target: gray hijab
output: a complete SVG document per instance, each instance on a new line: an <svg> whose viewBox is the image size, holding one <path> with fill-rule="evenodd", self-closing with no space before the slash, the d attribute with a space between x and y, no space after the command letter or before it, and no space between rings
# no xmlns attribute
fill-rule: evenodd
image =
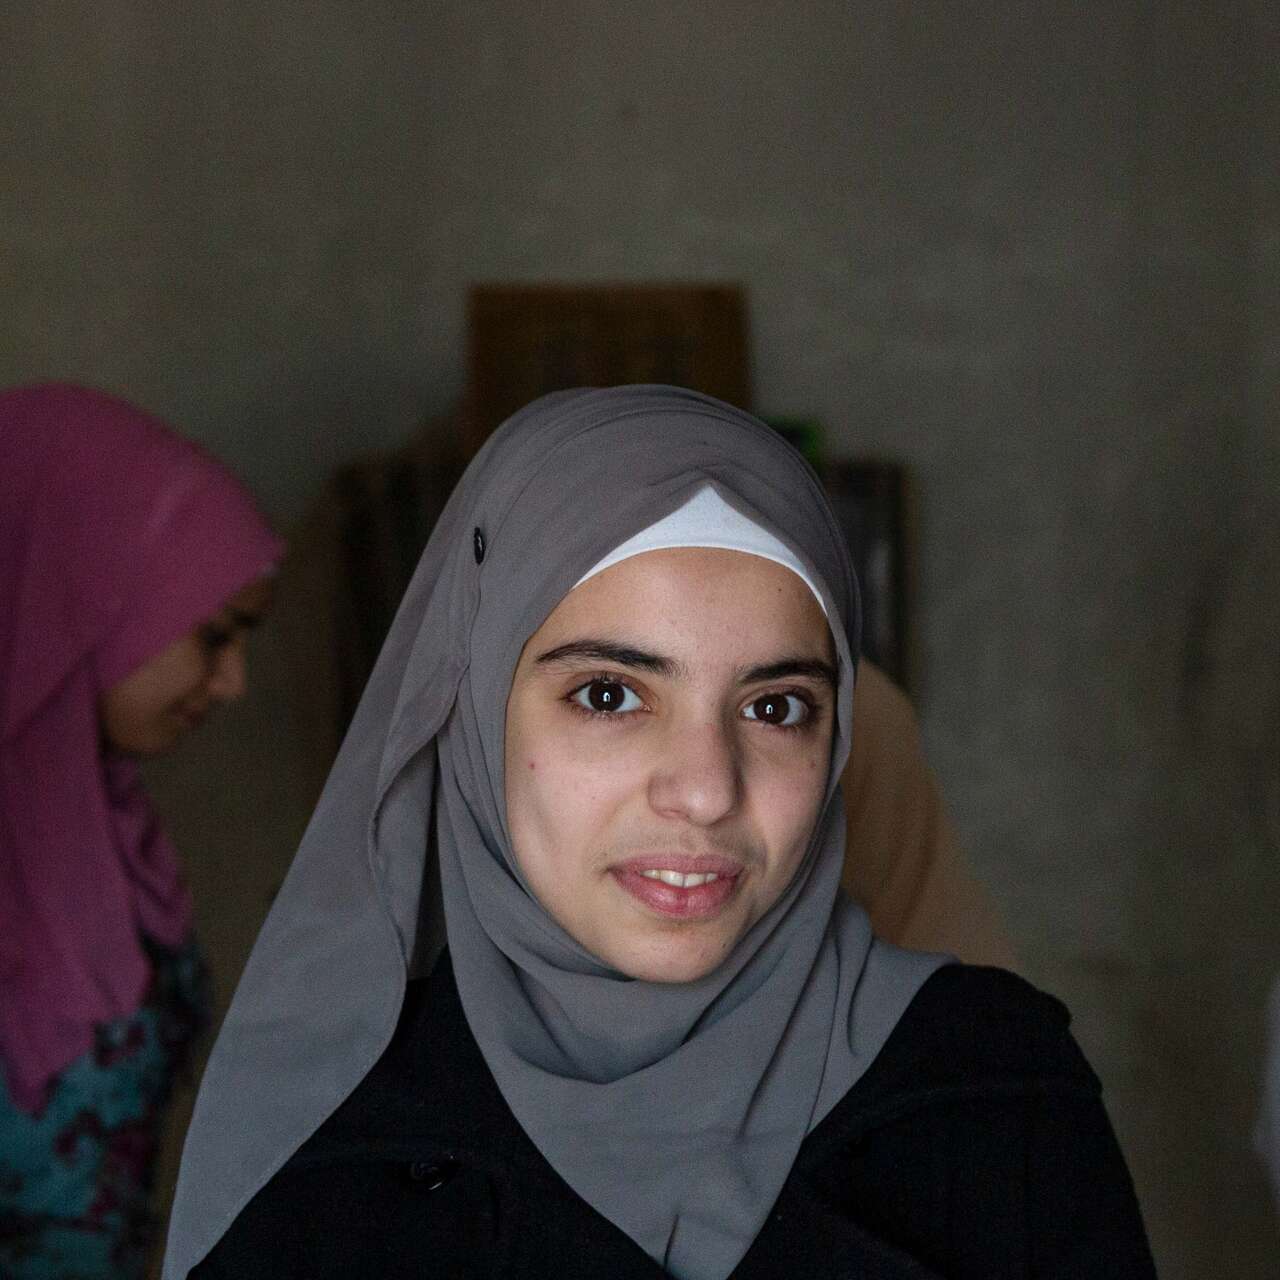
<svg viewBox="0 0 1280 1280"><path fill-rule="evenodd" d="M812 470L772 430L715 399L671 387L635 386L545 396L506 422L477 455L446 507L410 585L297 856L255 947L205 1074L188 1135L171 1222L163 1280L182 1280L246 1203L355 1088L391 1040L409 972L427 972L447 939L463 1009L485 1059L516 1118L561 1176L588 1202L682 1280L724 1280L762 1227L803 1139L869 1066L912 997L943 958L904 952L874 940L865 914L838 893L845 829L838 779L848 750L858 623L857 591L843 539ZM825 805L801 868L784 894L712 974L686 985L631 980L606 967L560 928L522 885L507 833L503 778L505 704L522 645L581 576L620 543L672 512L708 483L730 505L787 544L822 591L841 669L837 723Z"/></svg>

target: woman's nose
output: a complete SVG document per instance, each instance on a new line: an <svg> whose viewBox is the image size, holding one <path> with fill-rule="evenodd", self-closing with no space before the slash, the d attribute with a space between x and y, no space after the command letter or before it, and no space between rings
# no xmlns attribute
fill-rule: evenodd
<svg viewBox="0 0 1280 1280"><path fill-rule="evenodd" d="M741 772L733 737L726 726L716 723L690 727L674 726L663 746L662 757L650 778L648 798L654 811L665 816L679 818L699 826L710 826L732 812L740 801L742 785Z"/></svg>
<svg viewBox="0 0 1280 1280"><path fill-rule="evenodd" d="M218 651L208 682L208 692L211 697L224 702L236 701L244 696L247 688L247 671L243 640L235 639Z"/></svg>

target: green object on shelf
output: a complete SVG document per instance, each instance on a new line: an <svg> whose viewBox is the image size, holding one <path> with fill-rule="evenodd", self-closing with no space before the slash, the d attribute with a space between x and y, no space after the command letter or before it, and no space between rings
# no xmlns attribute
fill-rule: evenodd
<svg viewBox="0 0 1280 1280"><path fill-rule="evenodd" d="M818 419L783 416L766 418L763 420L798 450L815 469L821 465L823 429Z"/></svg>

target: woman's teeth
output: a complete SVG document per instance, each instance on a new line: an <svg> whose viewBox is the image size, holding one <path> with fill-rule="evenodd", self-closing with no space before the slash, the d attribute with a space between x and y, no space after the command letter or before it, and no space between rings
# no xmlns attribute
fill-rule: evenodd
<svg viewBox="0 0 1280 1280"><path fill-rule="evenodd" d="M684 888L695 887L717 880L719 876L715 873L695 873L685 874L674 871L654 869L641 871L641 875L647 878L658 880L671 886Z"/></svg>

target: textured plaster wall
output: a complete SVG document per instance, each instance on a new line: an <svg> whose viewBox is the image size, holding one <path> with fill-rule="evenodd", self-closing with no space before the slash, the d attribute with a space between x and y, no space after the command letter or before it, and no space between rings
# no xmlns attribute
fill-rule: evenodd
<svg viewBox="0 0 1280 1280"><path fill-rule="evenodd" d="M1257 1080L1261 993L1280 960L1280 797L1280 305L1280 19L1264 2L945 4L504 2L226 5L49 0L0 14L0 281L0 383L57 375L108 385L163 413L234 463L288 526L339 461L402 440L425 414L449 407L461 389L464 287L474 279L734 279L749 288L757 406L823 418L834 450L889 453L912 465L919 495L918 692L929 749L970 850L1008 915L1030 975L1069 1000L1129 1152L1165 1277L1273 1275L1280 1234L1246 1144ZM259 652L257 697L154 772L158 793L192 866L207 939L229 987L307 813L291 774L285 654L268 633Z"/></svg>

